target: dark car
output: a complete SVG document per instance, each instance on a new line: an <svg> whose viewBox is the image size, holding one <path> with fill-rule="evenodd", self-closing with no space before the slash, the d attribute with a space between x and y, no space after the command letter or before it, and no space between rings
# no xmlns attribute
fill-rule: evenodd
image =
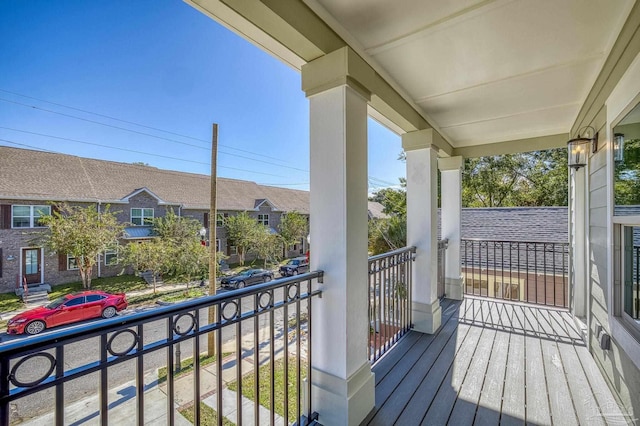
<svg viewBox="0 0 640 426"><path fill-rule="evenodd" d="M309 264L308 260L305 256L301 256L289 260L287 264L284 265L279 268L280 274L283 276L293 276L299 274L304 273L309 271Z"/></svg>
<svg viewBox="0 0 640 426"><path fill-rule="evenodd" d="M226 277L221 280L221 287L228 289L237 289L258 283L262 283L270 281L273 279L273 273L270 271L262 269L248 269L234 276Z"/></svg>
<svg viewBox="0 0 640 426"><path fill-rule="evenodd" d="M69 294L57 299L49 304L20 313L9 320L7 327L7 334L37 334L47 328L76 322L98 317L109 318L115 316L117 312L127 308L128 304L124 293L112 294L100 291L85 291L77 293Z"/></svg>

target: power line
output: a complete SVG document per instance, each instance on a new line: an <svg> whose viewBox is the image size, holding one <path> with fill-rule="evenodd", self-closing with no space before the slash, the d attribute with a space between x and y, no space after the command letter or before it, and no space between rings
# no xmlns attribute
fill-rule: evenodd
<svg viewBox="0 0 640 426"><path fill-rule="evenodd" d="M43 135L44 136L74 142L117 150L147 155L179 161L205 165L211 165L208 163L192 160L182 159L169 156L160 155L122 148L115 147L94 143L53 136ZM249 173L269 176L274 177L286 178L285 176L237 168L225 166L217 166L221 168ZM5 139L0 139L2 141L18 145L54 153L64 154L56 151L52 151L36 147ZM33 132L25 132L36 135L40 135L40 134Z"/></svg>
<svg viewBox="0 0 640 426"><path fill-rule="evenodd" d="M159 157L179 160L180 161L192 162L198 164L203 164L208 165L210 164L191 160L184 160L173 157L164 156L141 151L138 151L115 147L89 142L74 139L46 134L2 126L0 126L0 129L4 129L24 133L64 140L103 147L115 149ZM266 161L254 159L236 154L226 153L228 152L219 151L220 153L237 157L253 161L291 169L299 171L306 172L305 170L289 166L275 164Z"/></svg>
<svg viewBox="0 0 640 426"><path fill-rule="evenodd" d="M85 113L94 115L112 120L121 122L153 130L162 132L205 143L209 147L210 141L162 129L122 119L103 114L98 113L87 110L66 105L34 97L3 89L0 88L0 91L22 97L35 100L46 103L69 109ZM284 163L282 159L261 154L256 153L252 151L238 148L223 144L219 144L219 146L253 155L270 159ZM30 107L37 108L34 105ZM20 105L29 106L22 104Z"/></svg>

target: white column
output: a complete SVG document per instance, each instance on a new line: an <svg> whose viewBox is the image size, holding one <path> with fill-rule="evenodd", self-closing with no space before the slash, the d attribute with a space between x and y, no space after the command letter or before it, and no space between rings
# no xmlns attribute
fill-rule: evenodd
<svg viewBox="0 0 640 426"><path fill-rule="evenodd" d="M426 333L435 333L441 325L441 311L437 293L437 152L431 142L433 138L433 130L429 129L403 134L402 139L403 147L406 153L407 183L407 246L416 246L416 260L413 266L412 287L412 318L415 330Z"/></svg>
<svg viewBox="0 0 640 426"><path fill-rule="evenodd" d="M587 211L586 202L587 197L586 190L585 175L587 167L576 170L570 172L571 193L570 191L571 212L572 216L570 222L572 226L570 234L572 240L570 245L572 252L571 275L573 282L571 286L572 290L570 305L572 313L577 317L582 318L586 318L587 314L586 304L587 296L587 278L586 274L588 262L586 248L587 246L585 212Z"/></svg>
<svg viewBox="0 0 640 426"><path fill-rule="evenodd" d="M448 239L448 248L446 252L445 271L445 297L461 301L463 297L463 280L461 268L460 250L461 244L461 213L462 199L461 195L462 189L461 185L463 162L463 157L438 158L438 164L441 174L441 239Z"/></svg>
<svg viewBox="0 0 640 426"><path fill-rule="evenodd" d="M313 301L312 358L312 409L320 414L319 422L326 425L358 425L375 406L375 382L367 354L369 335L368 305L367 202L367 103L370 95L359 86L351 83L326 84L317 73L313 62L303 67L303 81L320 81L322 87L304 87L310 102L310 198L311 216L310 225L311 237L310 258L312 270L324 270L323 297Z"/></svg>

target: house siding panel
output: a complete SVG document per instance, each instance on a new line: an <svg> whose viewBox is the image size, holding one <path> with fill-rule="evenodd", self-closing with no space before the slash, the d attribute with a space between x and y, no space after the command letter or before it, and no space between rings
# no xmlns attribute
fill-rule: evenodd
<svg viewBox="0 0 640 426"><path fill-rule="evenodd" d="M640 3L636 2L597 80L586 99L570 132L574 134L582 127L590 125L599 131L600 146L598 152L591 156L589 163L590 174L589 221L589 277L591 285L590 303L591 307L591 326L588 337L592 353L610 386L616 392L632 418L640 418L640 375L640 371L620 347L614 336L612 340L612 349L607 351L601 350L595 332L596 325L602 325L607 332L611 333L609 295L611 290L609 262L609 234L608 213L611 201L608 196L607 187L608 176L611 172L607 164L606 152L609 148L607 138L607 108L605 103L628 68L640 51Z"/></svg>

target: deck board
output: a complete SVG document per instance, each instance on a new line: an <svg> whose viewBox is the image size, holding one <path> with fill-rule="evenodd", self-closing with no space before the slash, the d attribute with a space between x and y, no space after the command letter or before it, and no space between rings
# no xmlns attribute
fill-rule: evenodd
<svg viewBox="0 0 640 426"><path fill-rule="evenodd" d="M561 309L469 297L462 302L442 301L442 326L434 336L411 332L373 367L376 378L376 407L363 423L367 425L448 424L469 424L482 425L515 424L556 425L589 424L599 425L619 422L625 418L583 342L569 314Z"/></svg>

